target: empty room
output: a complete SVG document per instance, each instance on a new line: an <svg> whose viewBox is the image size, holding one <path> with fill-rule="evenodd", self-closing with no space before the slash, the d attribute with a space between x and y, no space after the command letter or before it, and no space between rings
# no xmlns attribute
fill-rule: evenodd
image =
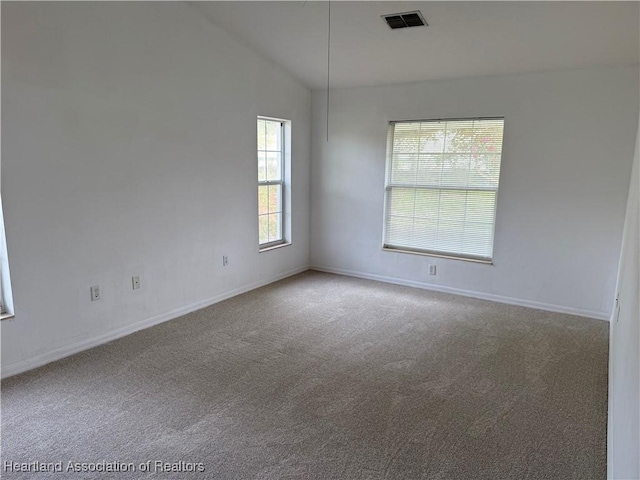
<svg viewBox="0 0 640 480"><path fill-rule="evenodd" d="M1 477L10 479L529 479L640 479L640 165L640 2L333 1L175 2L1 2L0 324L1 348Z"/></svg>

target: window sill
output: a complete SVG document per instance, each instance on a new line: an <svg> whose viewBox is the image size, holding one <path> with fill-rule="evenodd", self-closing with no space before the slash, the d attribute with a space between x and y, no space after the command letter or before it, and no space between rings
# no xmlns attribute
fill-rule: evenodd
<svg viewBox="0 0 640 480"><path fill-rule="evenodd" d="M441 254L433 252L416 251L410 250L405 250L397 248L391 248L383 246L382 249L384 251L390 252L410 254L426 256L456 260L458 260L482 264L489 265L493 265L493 260L482 259L476 258L466 257L453 255Z"/></svg>
<svg viewBox="0 0 640 480"><path fill-rule="evenodd" d="M9 319L14 318L15 314L3 313L1 314L0 315L0 321Z"/></svg>
<svg viewBox="0 0 640 480"><path fill-rule="evenodd" d="M259 253L261 253L289 246L293 243L290 242L285 242L280 244L264 247L266 248L261 248L259 249Z"/></svg>

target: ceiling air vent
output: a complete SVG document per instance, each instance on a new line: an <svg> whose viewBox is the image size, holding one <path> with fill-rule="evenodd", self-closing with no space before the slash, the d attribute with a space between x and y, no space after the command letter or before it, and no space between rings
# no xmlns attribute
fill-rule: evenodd
<svg viewBox="0 0 640 480"><path fill-rule="evenodd" d="M410 27L423 26L429 26L425 20L420 11L414 11L408 12L395 14L383 15L382 17L387 23L391 29L397 29Z"/></svg>

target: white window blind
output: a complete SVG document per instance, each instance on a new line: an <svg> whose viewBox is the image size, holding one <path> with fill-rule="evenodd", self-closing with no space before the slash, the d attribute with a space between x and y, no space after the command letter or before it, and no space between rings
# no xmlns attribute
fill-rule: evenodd
<svg viewBox="0 0 640 480"><path fill-rule="evenodd" d="M492 261L496 208L500 171L504 118L485 118L481 119L393 122L389 126L384 240L384 248L420 253L459 257L484 261Z"/></svg>

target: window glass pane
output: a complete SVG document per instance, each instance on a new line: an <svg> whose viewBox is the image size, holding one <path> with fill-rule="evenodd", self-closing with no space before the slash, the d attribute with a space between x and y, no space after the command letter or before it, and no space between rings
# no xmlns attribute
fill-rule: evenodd
<svg viewBox="0 0 640 480"><path fill-rule="evenodd" d="M281 185L271 185L267 187L269 188L268 197L268 213L278 213L282 212L282 189Z"/></svg>
<svg viewBox="0 0 640 480"><path fill-rule="evenodd" d="M281 226L281 213L276 213L274 214L268 214L269 242L277 241L282 239Z"/></svg>
<svg viewBox="0 0 640 480"><path fill-rule="evenodd" d="M262 185L258 187L258 207L259 205L258 211L259 215L263 215L268 213L268 202L269 186Z"/></svg>
<svg viewBox="0 0 640 480"><path fill-rule="evenodd" d="M458 187L467 187L469 178L469 172L470 158L469 154L445 154L443 157L443 165L440 186Z"/></svg>
<svg viewBox="0 0 640 480"><path fill-rule="evenodd" d="M403 217L390 215L387 222L386 237L385 243L396 246L410 247L410 238L413 226L413 219L408 217Z"/></svg>
<svg viewBox="0 0 640 480"><path fill-rule="evenodd" d="M264 120L258 119L257 124L257 150L266 150L266 123Z"/></svg>
<svg viewBox="0 0 640 480"><path fill-rule="evenodd" d="M455 252L460 252L462 244L462 238L464 231L464 224L460 222L439 221L438 225L437 238L437 243L436 250L440 251Z"/></svg>
<svg viewBox="0 0 640 480"><path fill-rule="evenodd" d="M416 218L413 225L412 239L412 243L415 248L434 250L436 246L437 232L437 219L429 218Z"/></svg>
<svg viewBox="0 0 640 480"><path fill-rule="evenodd" d="M266 171L267 170L266 165L266 153L264 152L258 151L258 181L265 181L267 180Z"/></svg>
<svg viewBox="0 0 640 480"><path fill-rule="evenodd" d="M281 123L274 121L266 121L266 150L273 151L281 151Z"/></svg>
<svg viewBox="0 0 640 480"><path fill-rule="evenodd" d="M424 218L433 220L437 220L439 217L440 201L440 190L424 189L416 189L415 216L418 218Z"/></svg>
<svg viewBox="0 0 640 480"><path fill-rule="evenodd" d="M470 222L465 225L465 231L463 237L462 252L471 255L482 255L487 251L491 251L493 240L493 224L477 223Z"/></svg>
<svg viewBox="0 0 640 480"><path fill-rule="evenodd" d="M470 159L469 186L474 187L489 188L497 190L499 181L500 165L500 154L473 154Z"/></svg>
<svg viewBox="0 0 640 480"><path fill-rule="evenodd" d="M389 193L389 204L390 214L396 216L406 216L411 217L414 215L416 190L409 188L394 188Z"/></svg>
<svg viewBox="0 0 640 480"><path fill-rule="evenodd" d="M440 191L440 201L438 215L439 221L451 221L460 222L464 221L467 196L467 192L463 191Z"/></svg>
<svg viewBox="0 0 640 480"><path fill-rule="evenodd" d="M425 153L443 153L445 144L446 134L446 122L422 122L420 134L421 135L420 146L420 152Z"/></svg>
<svg viewBox="0 0 640 480"><path fill-rule="evenodd" d="M416 185L433 186L440 186L443 170L443 156L439 154L422 154L419 156L416 176Z"/></svg>
<svg viewBox="0 0 640 480"><path fill-rule="evenodd" d="M404 124L396 128L394 135L394 142L393 149L395 154L404 154L402 153L414 154L419 152L420 144L420 123L412 123Z"/></svg>
<svg viewBox="0 0 640 480"><path fill-rule="evenodd" d="M268 215L259 215L259 244L269 243L269 219Z"/></svg>
<svg viewBox="0 0 640 480"><path fill-rule="evenodd" d="M448 122L447 125L445 147L445 153L470 153L474 150L475 138L475 121L470 120L468 121L462 121Z"/></svg>
<svg viewBox="0 0 640 480"><path fill-rule="evenodd" d="M282 157L281 153L277 152L267 152L266 155L267 177L267 181L280 181L282 178L282 165L281 163Z"/></svg>
<svg viewBox="0 0 640 480"><path fill-rule="evenodd" d="M416 183L417 167L419 156L416 152L416 154L398 154L394 156L392 167L391 178L392 183L397 184L404 184L413 185Z"/></svg>
<svg viewBox="0 0 640 480"><path fill-rule="evenodd" d="M476 121L474 126L475 130L474 135L474 143L472 152L475 153L500 154L502 150L504 121L501 119L496 119L494 120L488 120Z"/></svg>
<svg viewBox="0 0 640 480"><path fill-rule="evenodd" d="M466 206L466 211L465 220L471 222L478 222L492 225L494 218L496 203L496 192L478 191L471 191L467 193L468 199Z"/></svg>

